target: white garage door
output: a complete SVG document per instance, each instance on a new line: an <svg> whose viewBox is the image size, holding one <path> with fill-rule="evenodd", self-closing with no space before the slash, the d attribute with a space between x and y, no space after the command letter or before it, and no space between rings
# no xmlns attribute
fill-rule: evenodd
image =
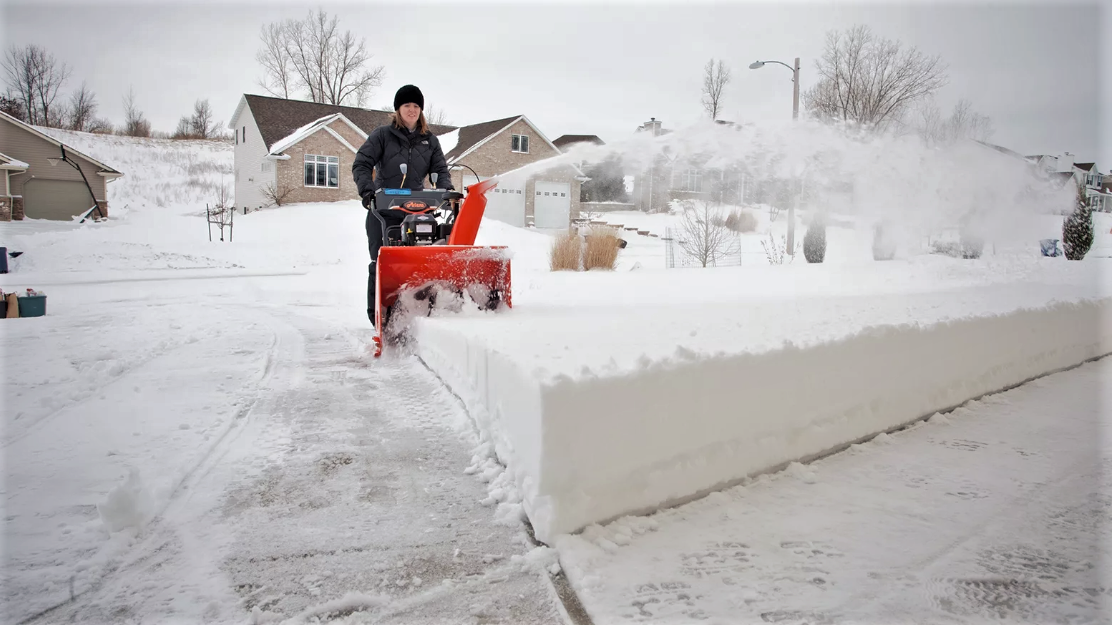
<svg viewBox="0 0 1112 625"><path fill-rule="evenodd" d="M570 210L571 202L570 183L562 183L542 181L537 181L535 185L534 208L534 223L537 228L546 228L567 229L570 224Z"/></svg>
<svg viewBox="0 0 1112 625"><path fill-rule="evenodd" d="M487 192L488 203L484 212L484 218L494 219L516 227L525 227L525 193L523 185L500 180L497 186ZM464 176L464 185L474 184L476 179L472 176Z"/></svg>

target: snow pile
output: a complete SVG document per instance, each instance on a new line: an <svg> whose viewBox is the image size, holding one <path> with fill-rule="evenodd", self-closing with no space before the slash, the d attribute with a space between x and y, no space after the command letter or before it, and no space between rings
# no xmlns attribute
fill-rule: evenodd
<svg viewBox="0 0 1112 625"><path fill-rule="evenodd" d="M1102 282L1099 295L1092 290L1096 264L1076 265L1073 284L1041 284L1025 281L968 288L953 286L901 293L870 292L840 297L797 290L789 299L727 296L712 306L682 307L634 301L608 308L588 301L580 292L568 308L530 308L530 293L511 314L448 319L422 318L415 325L419 355L459 394L470 399L472 412L502 461L508 465L538 539L545 542L593 523L678 502L749 476L851 444L976 397L1112 351L1112 289ZM680 287L658 276L658 291L680 292ZM609 301L619 302L626 293L610 282ZM814 479L801 466L795 473L803 481Z"/></svg>
<svg viewBox="0 0 1112 625"><path fill-rule="evenodd" d="M117 532L128 527L140 529L153 512L151 495L145 488L138 470L132 467L126 480L110 492L104 502L96 505L101 519L109 532Z"/></svg>

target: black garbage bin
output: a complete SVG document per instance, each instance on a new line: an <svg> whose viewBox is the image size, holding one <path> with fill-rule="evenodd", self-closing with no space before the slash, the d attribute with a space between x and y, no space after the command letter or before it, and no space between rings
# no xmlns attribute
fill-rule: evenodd
<svg viewBox="0 0 1112 625"><path fill-rule="evenodd" d="M6 247L0 247L0 274L4 274L8 273L8 253Z"/></svg>

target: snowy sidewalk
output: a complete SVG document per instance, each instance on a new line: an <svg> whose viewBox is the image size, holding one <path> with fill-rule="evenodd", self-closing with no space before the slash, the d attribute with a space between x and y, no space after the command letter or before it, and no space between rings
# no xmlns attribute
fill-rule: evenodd
<svg viewBox="0 0 1112 625"><path fill-rule="evenodd" d="M1112 502L1109 392L1103 388L1112 378L1112 359L1104 359L971 404L952 413L805 466L796 464L780 473L647 518L628 518L561 539L557 545L564 568L595 625L618 623L970 623L1001 619L1010 623L1104 623L1112 610L1112 584L1106 564L1112 556L1107 520Z"/></svg>

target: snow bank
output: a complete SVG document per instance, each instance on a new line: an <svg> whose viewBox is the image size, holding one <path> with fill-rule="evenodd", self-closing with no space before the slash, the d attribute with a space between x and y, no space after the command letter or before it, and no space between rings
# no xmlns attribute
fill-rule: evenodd
<svg viewBox="0 0 1112 625"><path fill-rule="evenodd" d="M752 475L838 448L990 392L1112 352L1112 297L1097 295L1080 277L1077 286L1023 283L898 294L761 300L689 309L647 304L635 312L628 307L532 308L527 294L522 311L476 317L420 319L415 328L419 354L470 406L480 425L511 472L537 536L543 542L595 523L679 502Z"/></svg>

